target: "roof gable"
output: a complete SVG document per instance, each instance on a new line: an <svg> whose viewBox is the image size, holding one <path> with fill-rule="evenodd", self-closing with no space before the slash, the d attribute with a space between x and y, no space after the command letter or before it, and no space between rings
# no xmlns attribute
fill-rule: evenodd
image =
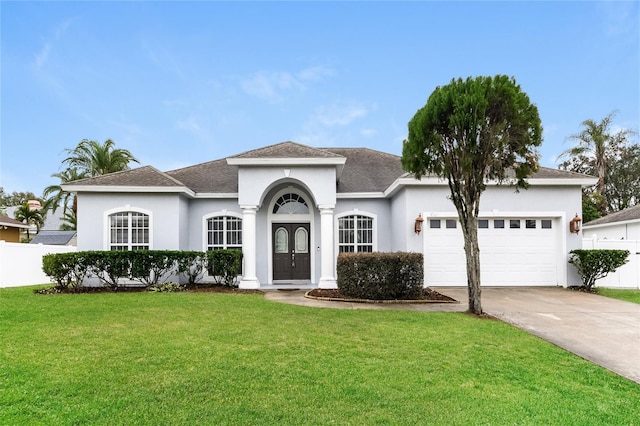
<svg viewBox="0 0 640 426"><path fill-rule="evenodd" d="M230 157L232 159L269 158L326 158L341 158L342 156L324 149L315 148L293 142L288 141L253 150L252 150Z"/></svg>

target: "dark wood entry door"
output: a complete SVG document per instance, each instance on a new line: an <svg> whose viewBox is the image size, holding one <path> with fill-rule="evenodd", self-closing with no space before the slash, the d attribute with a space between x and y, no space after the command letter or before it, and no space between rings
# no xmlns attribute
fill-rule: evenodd
<svg viewBox="0 0 640 426"><path fill-rule="evenodd" d="M299 224L273 223L272 228L273 254L273 280L310 280L310 237L309 224Z"/></svg>

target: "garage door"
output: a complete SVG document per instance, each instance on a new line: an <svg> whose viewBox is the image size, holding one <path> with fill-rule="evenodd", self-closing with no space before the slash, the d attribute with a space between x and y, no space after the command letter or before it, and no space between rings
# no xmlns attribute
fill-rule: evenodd
<svg viewBox="0 0 640 426"><path fill-rule="evenodd" d="M543 286L558 285L558 223L552 218L504 218L478 219L478 234L481 264L481 285L486 286ZM429 218L424 229L425 279L428 286L459 286L467 284L464 245L460 223L455 218Z"/></svg>

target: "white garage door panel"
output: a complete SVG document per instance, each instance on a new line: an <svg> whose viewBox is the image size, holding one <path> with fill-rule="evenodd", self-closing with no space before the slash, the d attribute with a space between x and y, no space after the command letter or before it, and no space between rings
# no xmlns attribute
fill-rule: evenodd
<svg viewBox="0 0 640 426"><path fill-rule="evenodd" d="M536 219L536 229L525 228L525 221L521 220L521 229L509 229L509 218L505 218L505 228L499 229L493 228L493 220L490 220L490 228L478 230L481 263L481 281L483 286L540 286L557 285L558 259L556 254L557 234L557 222L553 221L552 229L542 229L540 219ZM428 286L466 285L466 260L461 229L459 225L454 229L441 228L437 229L425 228L425 279Z"/></svg>

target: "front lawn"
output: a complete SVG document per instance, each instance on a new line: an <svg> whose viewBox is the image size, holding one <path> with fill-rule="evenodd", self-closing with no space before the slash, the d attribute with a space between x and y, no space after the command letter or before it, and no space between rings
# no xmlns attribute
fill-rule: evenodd
<svg viewBox="0 0 640 426"><path fill-rule="evenodd" d="M0 289L0 424L261 424L410 424L591 424L638 424L640 393L638 385L501 322L462 314L395 311L313 309L267 301L260 295L200 293L114 293L58 295L34 295L32 288Z"/></svg>
<svg viewBox="0 0 640 426"><path fill-rule="evenodd" d="M624 289L597 288L597 293L604 296L626 301L634 303L640 304L640 290Z"/></svg>

